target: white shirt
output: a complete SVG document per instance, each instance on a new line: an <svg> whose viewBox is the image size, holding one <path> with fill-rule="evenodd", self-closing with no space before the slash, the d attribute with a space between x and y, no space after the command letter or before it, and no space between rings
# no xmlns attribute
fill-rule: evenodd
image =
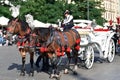
<svg viewBox="0 0 120 80"><path fill-rule="evenodd" d="M64 19L63 24L66 24L70 22L73 18L73 16L71 15L66 15L68 16Z"/></svg>

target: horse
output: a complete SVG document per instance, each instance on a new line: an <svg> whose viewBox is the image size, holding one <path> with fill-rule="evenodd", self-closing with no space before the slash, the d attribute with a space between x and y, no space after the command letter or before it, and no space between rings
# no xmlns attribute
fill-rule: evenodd
<svg viewBox="0 0 120 80"><path fill-rule="evenodd" d="M60 57L65 55L65 53L68 57L70 62L70 59L73 56L75 60L75 66L74 64L75 69L74 67L75 71L77 66L78 52L80 48L80 36L78 32L74 29L73 29L66 31L63 32L54 28L50 26L49 28L34 28L32 33L34 36L35 37L31 36L33 37L35 41L34 40L34 44L37 38L38 43L40 43L40 47L39 48L41 55L47 55L48 59L49 58L52 69L52 71L50 75L50 78L60 78L60 72L58 68L58 67L60 64ZM71 55L72 53L72 56Z"/></svg>
<svg viewBox="0 0 120 80"><path fill-rule="evenodd" d="M30 37L29 37L31 33L32 30L31 29L26 22L21 20L17 18L15 18L11 19L8 23L7 30L8 33L12 34L16 34L17 36L17 45L22 58L22 67L20 75L23 76L25 76L25 65L26 57L26 53L29 52L30 56L30 62L31 66L30 73L29 75L34 76L34 67L33 69L34 64L33 66L34 60L34 49L30 48L31 44L32 46L31 42Z"/></svg>

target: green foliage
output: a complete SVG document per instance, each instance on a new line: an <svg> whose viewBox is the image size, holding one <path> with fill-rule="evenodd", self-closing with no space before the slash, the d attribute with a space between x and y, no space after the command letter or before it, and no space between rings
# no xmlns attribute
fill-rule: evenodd
<svg viewBox="0 0 120 80"><path fill-rule="evenodd" d="M26 2L21 2L20 5L21 5L20 12L20 18L24 18L24 15L28 14L28 13L33 15L34 17L38 19L38 17L40 17L42 13L43 7L45 5L45 1L43 0L29 0Z"/></svg>
<svg viewBox="0 0 120 80"><path fill-rule="evenodd" d="M21 5L20 12L20 13L19 17L23 19L25 18L24 16L29 13L33 15L35 17L33 18L41 21L44 22L56 23L57 21L57 19L63 19L63 14L66 9L70 10L72 14L74 17L74 19L87 19L87 1L89 1L89 9L90 17L89 15L90 20L96 19L96 21L97 23L102 25L103 21L104 21L106 20L101 17L102 16L102 12L106 11L102 8L101 7L101 2L100 2L101 0L100 1L90 0L71 0L75 2L75 4L69 4L65 1L67 0L56 0L58 1L54 0L27 0L27 2L24 2L20 0L10 0L12 4L13 3L16 7L16 5ZM11 12L9 10L9 6L4 6L0 5L0 16L4 15L5 16L9 18L11 17Z"/></svg>
<svg viewBox="0 0 120 80"><path fill-rule="evenodd" d="M8 6L4 5L5 6L1 5L0 6L0 16L4 16L9 18L11 16L10 13Z"/></svg>

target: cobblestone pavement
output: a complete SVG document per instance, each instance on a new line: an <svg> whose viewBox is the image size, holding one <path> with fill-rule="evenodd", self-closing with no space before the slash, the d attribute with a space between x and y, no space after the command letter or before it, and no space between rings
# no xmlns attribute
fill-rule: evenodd
<svg viewBox="0 0 120 80"><path fill-rule="evenodd" d="M49 79L49 75L47 73L43 72L36 73L38 72L35 69L35 73L34 77L27 76L29 75L27 73L26 76L22 77L24 76L19 76L20 72L21 64L21 57L18 51L16 46L8 46L10 47L2 46L4 47L0 47L0 80L55 80L53 79ZM73 73L71 72L68 74L63 74L62 70L61 73L61 80L120 80L120 56L116 55L114 61L111 63L104 62L104 63L95 62L92 68L93 69L88 70L82 67L78 69L78 73L77 75L73 75ZM29 54L27 54L26 65L26 70L28 73L30 65L29 64ZM35 56L35 60L36 58L38 56Z"/></svg>

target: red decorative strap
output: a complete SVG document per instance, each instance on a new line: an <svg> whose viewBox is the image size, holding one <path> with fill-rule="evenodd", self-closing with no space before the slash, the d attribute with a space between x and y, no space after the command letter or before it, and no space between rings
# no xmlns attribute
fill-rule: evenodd
<svg viewBox="0 0 120 80"><path fill-rule="evenodd" d="M80 38L76 40L76 44L80 44Z"/></svg>
<svg viewBox="0 0 120 80"><path fill-rule="evenodd" d="M20 42L18 40L17 45L18 46L20 46Z"/></svg>
<svg viewBox="0 0 120 80"><path fill-rule="evenodd" d="M109 29L105 29L101 28L99 29L94 29L94 31L106 31L104 32L109 31L111 31Z"/></svg>
<svg viewBox="0 0 120 80"><path fill-rule="evenodd" d="M80 48L80 47L78 44L76 47L75 45L75 48L78 52Z"/></svg>
<svg viewBox="0 0 120 80"><path fill-rule="evenodd" d="M71 49L69 46L66 50L67 53L70 53Z"/></svg>

